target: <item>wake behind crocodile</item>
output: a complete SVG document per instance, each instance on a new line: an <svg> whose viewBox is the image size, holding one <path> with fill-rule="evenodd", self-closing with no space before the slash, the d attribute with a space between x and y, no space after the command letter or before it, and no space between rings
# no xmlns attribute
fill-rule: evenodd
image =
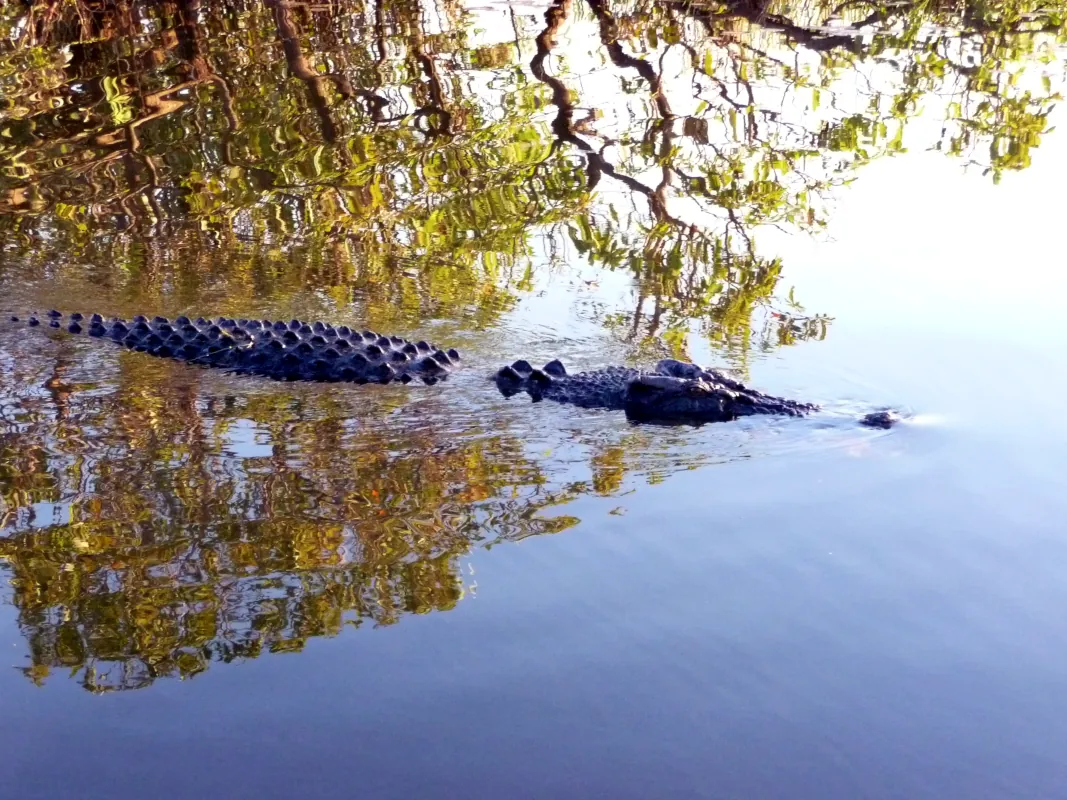
<svg viewBox="0 0 1067 800"><path fill-rule="evenodd" d="M105 340L134 351L234 373L285 381L370 384L394 383L436 385L458 369L462 360L459 351L401 337L319 321L188 317L136 316L130 319L51 310L45 314L9 315L8 323L53 330ZM490 375L500 393L507 397L524 393L536 402L546 400L585 408L622 411L634 422L697 424L728 421L759 415L802 417L820 411L817 405L766 394L749 387L720 371L673 359L662 359L652 369L613 365L572 375L557 358L538 369L522 358ZM883 409L862 414L858 421L867 427L888 428L900 420L898 413Z"/></svg>

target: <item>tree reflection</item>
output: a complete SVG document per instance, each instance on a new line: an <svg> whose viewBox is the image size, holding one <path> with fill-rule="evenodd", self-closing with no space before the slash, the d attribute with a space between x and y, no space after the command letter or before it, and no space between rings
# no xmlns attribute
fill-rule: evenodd
<svg viewBox="0 0 1067 800"><path fill-rule="evenodd" d="M369 407L365 395L284 397L275 394L219 395L199 384L197 374L137 361L118 372L115 390L102 393L61 358L52 365L37 397L24 396L34 379L25 375L18 392L4 392L0 455L0 557L10 566L13 602L32 655L28 674L39 682L54 668L76 669L85 687L94 690L137 688L164 676L190 676L214 662L300 649L309 637L336 635L346 626L395 624L403 615L451 609L464 594L459 560L474 547L567 529L575 519L538 515L574 495L566 486L550 490L545 476L513 436L428 422L390 423L389 398Z"/></svg>
<svg viewBox="0 0 1067 800"><path fill-rule="evenodd" d="M818 230L823 224L833 190L865 162L906 148L905 127L922 111L936 110L946 121L935 147L983 166L995 177L1026 166L1045 129L1060 77L1041 67L1064 36L1061 4L984 6L960 10L920 3L706 4L665 0L559 2L542 18L513 14L514 30L479 38L458 3L295 4L102 2L35 0L0 10L0 165L0 229L6 252L40 262L107 263L121 276L141 248L190 236L190 227L279 249L345 250L350 261L325 287L342 294L374 285L384 297L409 291L397 276L446 272L461 279L452 298L431 278L421 289L435 315L451 316L475 298L487 298L478 320L487 325L524 290L536 238L568 235L590 261L634 275L636 304L624 329L637 339L678 334L693 324L740 355L753 340L772 346L804 333L753 327L746 312L769 303L782 265L755 247L761 226ZM160 254L187 287L199 262ZM570 61L606 67L569 69ZM228 266L222 279L240 283Z"/></svg>

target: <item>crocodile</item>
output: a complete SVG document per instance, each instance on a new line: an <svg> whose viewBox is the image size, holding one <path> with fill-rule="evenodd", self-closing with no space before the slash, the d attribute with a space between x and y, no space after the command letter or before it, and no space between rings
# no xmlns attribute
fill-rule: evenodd
<svg viewBox="0 0 1067 800"><path fill-rule="evenodd" d="M462 361L459 352L430 344L319 321L187 317L135 316L129 319L53 311L38 315L10 316L9 322L34 327L41 326L110 341L132 350L233 372L285 381L351 382L363 384L419 381L430 386L448 377ZM582 407L624 411L629 418L637 422L694 423L726 421L757 414L801 416L820 410L817 405L769 395L748 387L720 371L673 359L662 359L651 370L616 365L571 375L557 358L537 369L524 359L498 369L491 378L506 398L524 392L535 401L548 400ZM869 427L889 428L901 419L895 410L879 410L863 416L858 422Z"/></svg>

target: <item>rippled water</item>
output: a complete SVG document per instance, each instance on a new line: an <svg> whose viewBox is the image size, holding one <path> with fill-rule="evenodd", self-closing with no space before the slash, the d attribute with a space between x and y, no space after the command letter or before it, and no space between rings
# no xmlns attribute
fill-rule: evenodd
<svg viewBox="0 0 1067 800"><path fill-rule="evenodd" d="M961 8L939 4L455 3L37 2L0 6L0 312L53 308L98 312L316 318L449 344L465 352L464 369L435 387L276 383L168 362L84 338L0 324L0 637L12 668L0 672L1 783L15 797L700 797L1057 798L1067 793L1064 644L1067 494L1061 195L1067 179L1063 110L1065 6L1016 2ZM821 415L678 428L630 425L622 415L500 396L486 377L506 360L561 358L574 369L670 356L731 368L761 389L822 404ZM857 414L886 405L907 411L909 422L885 433L856 426Z"/></svg>

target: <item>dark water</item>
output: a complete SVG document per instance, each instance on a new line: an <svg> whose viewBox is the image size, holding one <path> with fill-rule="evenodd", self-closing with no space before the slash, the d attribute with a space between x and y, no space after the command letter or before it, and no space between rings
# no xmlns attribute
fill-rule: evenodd
<svg viewBox="0 0 1067 800"><path fill-rule="evenodd" d="M1062 94L1064 4L979 6L614 3L508 4L36 3L0 7L0 311L56 307L104 312L319 318L447 343L465 351L467 368L435 388L279 384L192 368L73 337L0 326L0 640L11 668L0 672L0 782L5 797L365 797L1066 798L1067 445L1062 197L1067 175ZM764 390L822 403L824 414L687 428L634 427L618 414L502 399L484 376L505 359L562 357L570 366L649 362L666 354L733 368ZM856 414L888 404L913 414L908 424L880 433L853 425Z"/></svg>

